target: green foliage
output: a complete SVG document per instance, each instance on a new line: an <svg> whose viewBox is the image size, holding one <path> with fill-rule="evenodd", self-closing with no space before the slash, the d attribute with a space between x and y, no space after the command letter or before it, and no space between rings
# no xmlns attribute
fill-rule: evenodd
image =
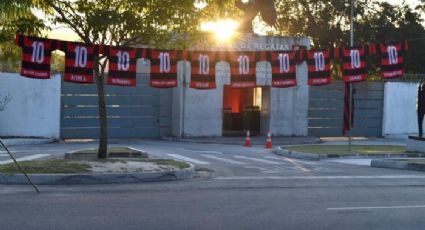
<svg viewBox="0 0 425 230"><path fill-rule="evenodd" d="M404 153L406 149L402 146L386 145L352 145L350 153L348 145L304 145L302 146L285 146L285 149L292 151L317 154L335 154L344 155L348 154L371 155L395 154Z"/></svg>
<svg viewBox="0 0 425 230"><path fill-rule="evenodd" d="M142 1L114 0L97 1L93 0L62 1L54 0L45 0L45 4L55 10L54 13L49 15L49 20L55 24L60 24L65 25L73 30L79 37L83 41L88 43L112 45L150 45L161 48L169 48L176 44L183 41L187 41L188 33L196 30L199 18L195 17L197 11L193 4L193 0L182 0L178 1L168 0L157 1L153 0Z"/></svg>
<svg viewBox="0 0 425 230"><path fill-rule="evenodd" d="M83 162L76 162L67 160L59 159L49 159L51 160L35 161L25 161L19 163L22 167L27 173L40 174L65 173L63 174L80 173L85 173L90 172L90 164ZM0 165L0 173L11 174L21 173L19 169L14 162L9 164Z"/></svg>
<svg viewBox="0 0 425 230"><path fill-rule="evenodd" d="M405 55L406 69L411 72L425 73L425 67L423 64L425 60L425 31L419 14L411 9L404 3L396 5L392 5L386 2L375 0L356 0L356 11L354 29L354 40L355 44L362 44L409 40L410 48ZM350 39L350 8L349 1L329 0L320 1L314 0L288 0L284 1L276 1L276 5L278 9L278 23L276 27L277 34L293 36L308 36L312 41L313 47L348 46ZM379 79L379 73L378 62L372 58L369 62L369 73L373 79ZM421 12L425 12L425 0L421 0L422 4L417 9Z"/></svg>
<svg viewBox="0 0 425 230"><path fill-rule="evenodd" d="M19 69L21 54L21 50L14 43L15 34L17 33L29 35L40 35L41 31L46 28L43 21L35 16L33 12L31 11L33 7L39 6L37 1L29 0L13 1L15 0L2 0L0 3L0 71L7 72L17 72ZM43 8L39 9L43 11Z"/></svg>

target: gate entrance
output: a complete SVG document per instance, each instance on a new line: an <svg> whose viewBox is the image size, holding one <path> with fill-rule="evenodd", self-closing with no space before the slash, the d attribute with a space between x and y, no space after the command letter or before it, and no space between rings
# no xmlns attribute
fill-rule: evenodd
<svg viewBox="0 0 425 230"><path fill-rule="evenodd" d="M137 74L137 87L127 87L111 86L105 85L107 114L108 118L108 134L109 138L156 138L162 136L166 136L171 134L171 91L155 89L149 86L149 74ZM99 138L98 98L96 85L85 85L62 82L61 107L61 130L60 134L62 139L95 139Z"/></svg>
<svg viewBox="0 0 425 230"><path fill-rule="evenodd" d="M237 88L233 88L228 85L224 85L223 106L223 136L241 136L245 135L246 130L250 130L251 135L260 135L260 117L262 97L262 87L252 88L243 88L241 89Z"/></svg>

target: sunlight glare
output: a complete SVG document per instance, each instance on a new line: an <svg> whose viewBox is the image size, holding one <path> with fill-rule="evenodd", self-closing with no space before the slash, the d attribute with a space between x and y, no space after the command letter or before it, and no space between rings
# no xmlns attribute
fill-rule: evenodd
<svg viewBox="0 0 425 230"><path fill-rule="evenodd" d="M235 35L238 24L235 20L227 19L214 22L211 21L209 22L202 23L201 28L201 30L205 31L209 31L214 33L216 37L219 41L228 41Z"/></svg>

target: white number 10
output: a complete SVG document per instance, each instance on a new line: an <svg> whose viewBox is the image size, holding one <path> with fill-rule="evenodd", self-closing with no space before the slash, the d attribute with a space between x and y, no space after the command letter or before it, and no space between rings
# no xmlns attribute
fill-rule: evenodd
<svg viewBox="0 0 425 230"><path fill-rule="evenodd" d="M32 44L32 56L31 60L32 62L36 62L40 64L44 61L44 44L42 42L34 41Z"/></svg>

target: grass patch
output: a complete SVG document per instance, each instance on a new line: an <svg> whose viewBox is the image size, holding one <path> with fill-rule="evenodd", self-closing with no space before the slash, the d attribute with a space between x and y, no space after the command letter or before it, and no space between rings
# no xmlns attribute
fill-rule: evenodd
<svg viewBox="0 0 425 230"><path fill-rule="evenodd" d="M425 165L425 159L410 159L406 160L407 163L411 163L416 164Z"/></svg>
<svg viewBox="0 0 425 230"><path fill-rule="evenodd" d="M65 174L78 173L83 173L90 172L90 166L83 162L78 162L61 159L51 159L53 160L33 161L24 161L19 163L24 169L27 173L40 174L61 173ZM8 174L21 173L18 168L14 163L9 163L11 164L0 165L0 172L3 173Z"/></svg>
<svg viewBox="0 0 425 230"><path fill-rule="evenodd" d="M113 158L149 158L148 154L146 152L139 150L134 149L127 147L112 147L108 148L108 157ZM70 152L65 154L65 159L82 160L98 159L97 158L98 148L92 148L88 149L84 149L74 152Z"/></svg>
<svg viewBox="0 0 425 230"><path fill-rule="evenodd" d="M404 153L406 149L402 146L386 145L351 145L351 151L349 151L349 147L346 145L303 145L301 146L285 146L285 150L286 149L293 151L308 153L321 154L328 154L349 155L353 154L366 155L395 154Z"/></svg>
<svg viewBox="0 0 425 230"><path fill-rule="evenodd" d="M135 153L139 152L139 151L132 149L128 147L109 147L108 149L108 153L112 154L117 153ZM83 154L97 154L98 152L98 148L93 148L89 149L85 149L77 151L74 153Z"/></svg>

